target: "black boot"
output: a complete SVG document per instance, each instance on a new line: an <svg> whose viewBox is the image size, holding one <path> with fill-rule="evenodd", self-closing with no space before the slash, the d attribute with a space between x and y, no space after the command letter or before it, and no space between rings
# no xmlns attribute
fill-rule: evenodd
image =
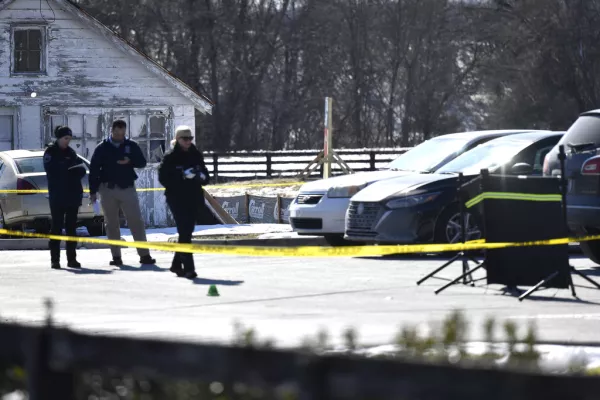
<svg viewBox="0 0 600 400"><path fill-rule="evenodd" d="M151 257L150 255L145 255L147 256L142 256L140 259L140 264L147 265L154 265L156 264L156 260Z"/></svg>
<svg viewBox="0 0 600 400"><path fill-rule="evenodd" d="M76 260L72 260L68 262L68 267L70 268L81 269L81 264Z"/></svg>
<svg viewBox="0 0 600 400"><path fill-rule="evenodd" d="M123 265L122 258L120 257L114 257L112 261L109 264L109 265L114 266L121 266Z"/></svg>
<svg viewBox="0 0 600 400"><path fill-rule="evenodd" d="M194 279L198 276L196 272L194 271L187 271L184 273L184 277L188 279Z"/></svg>
<svg viewBox="0 0 600 400"><path fill-rule="evenodd" d="M51 262L51 268L54 269L61 269L60 263L58 262Z"/></svg>
<svg viewBox="0 0 600 400"><path fill-rule="evenodd" d="M180 258L180 254L176 252L174 255L170 269L170 271L178 275L183 272L181 259Z"/></svg>

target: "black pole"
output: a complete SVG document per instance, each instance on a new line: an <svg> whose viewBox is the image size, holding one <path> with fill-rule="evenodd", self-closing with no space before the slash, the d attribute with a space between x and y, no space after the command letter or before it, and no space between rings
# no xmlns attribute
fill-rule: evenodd
<svg viewBox="0 0 600 400"><path fill-rule="evenodd" d="M462 199L461 193L463 181L463 173L461 172L458 176L458 183L456 197L458 202L460 218L461 220L460 226L461 232L461 242L464 244L466 241L466 230L464 218L465 217L464 212L464 205Z"/></svg>
<svg viewBox="0 0 600 400"><path fill-rule="evenodd" d="M457 187L456 198L458 203L459 211L460 224L461 236L461 243L465 244L467 240L466 235L465 217L465 213L463 201L462 196L462 188L464 177L462 171L458 176L458 183ZM462 263L463 275L469 271L468 261L463 256ZM466 274L463 279L463 284L468 284L467 277ZM464 255L467 253L463 250L460 255ZM472 276L469 275L472 284Z"/></svg>
<svg viewBox="0 0 600 400"><path fill-rule="evenodd" d="M566 155L564 149L564 145L559 145L559 151L558 156L560 167L560 184L561 198L562 210L563 224L565 231L568 237L569 230L568 226L567 205L567 200L568 180L566 176L566 166L565 168ZM571 287L571 290L573 297L577 298L575 287L572 276L572 274L569 274L569 283ZM570 271L577 273L574 267L569 265ZM587 276L583 278L588 279ZM592 281L596 285L598 284Z"/></svg>
<svg viewBox="0 0 600 400"><path fill-rule="evenodd" d="M566 176L566 170L565 165L566 155L564 151L564 145L560 145L558 157L560 162L560 172L561 170L560 183L562 206L563 220L565 228L568 233L567 200L568 180Z"/></svg>

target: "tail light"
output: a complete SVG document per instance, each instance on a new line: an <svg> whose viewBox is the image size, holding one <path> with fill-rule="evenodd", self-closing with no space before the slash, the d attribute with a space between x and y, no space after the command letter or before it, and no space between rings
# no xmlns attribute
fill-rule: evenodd
<svg viewBox="0 0 600 400"><path fill-rule="evenodd" d="M17 181L17 190L37 190L35 186L31 183L28 181L24 179L18 178ZM16 193L19 195L23 195L36 194L33 192L29 193Z"/></svg>
<svg viewBox="0 0 600 400"><path fill-rule="evenodd" d="M600 156L596 156L586 160L583 164L581 168L581 175L586 176L599 176L600 174Z"/></svg>

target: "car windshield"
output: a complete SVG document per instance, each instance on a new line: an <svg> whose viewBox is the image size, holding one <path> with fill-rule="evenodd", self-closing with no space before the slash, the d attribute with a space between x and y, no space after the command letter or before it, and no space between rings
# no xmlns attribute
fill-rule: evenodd
<svg viewBox="0 0 600 400"><path fill-rule="evenodd" d="M482 169L494 169L501 166L512 159L516 155L532 143L529 141L511 139L506 140L502 140L490 141L475 148L461 155L448 163L436 171L438 173L462 173L466 175L478 175Z"/></svg>
<svg viewBox="0 0 600 400"><path fill-rule="evenodd" d="M18 158L14 159L16 165L20 174L39 173L45 173L43 161L43 156L35 157ZM89 167L87 161L83 160L86 170L89 171Z"/></svg>
<svg viewBox="0 0 600 400"><path fill-rule="evenodd" d="M428 140L418 145L412 149L401 155L387 166L388 169L424 172L431 172L443 161L450 157L454 157L459 154L467 144L469 140L468 138L445 138L443 136Z"/></svg>

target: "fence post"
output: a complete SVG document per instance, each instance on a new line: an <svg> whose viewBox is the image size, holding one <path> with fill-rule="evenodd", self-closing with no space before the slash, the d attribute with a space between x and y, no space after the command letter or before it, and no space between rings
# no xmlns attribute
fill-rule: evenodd
<svg viewBox="0 0 600 400"><path fill-rule="evenodd" d="M247 191L245 194L245 200L246 218L246 223L250 224L251 222L250 214L249 209L250 196Z"/></svg>
<svg viewBox="0 0 600 400"><path fill-rule="evenodd" d="M219 181L218 180L218 154L214 152L212 157L213 159L213 177L215 182Z"/></svg>
<svg viewBox="0 0 600 400"><path fill-rule="evenodd" d="M281 198L280 194L277 194L276 204L277 214L277 223L280 224L282 223L282 215L281 202Z"/></svg>
<svg viewBox="0 0 600 400"><path fill-rule="evenodd" d="M370 169L371 171L375 171L376 167L375 169L376 163L375 164L376 159L376 155L374 151L370 151Z"/></svg>
<svg viewBox="0 0 600 400"><path fill-rule="evenodd" d="M266 172L267 178L271 178L272 176L272 155L269 153L267 153L266 156Z"/></svg>
<svg viewBox="0 0 600 400"><path fill-rule="evenodd" d="M57 371L52 369L52 332L54 329L51 316L52 304L50 300L46 300L47 318L46 324L33 334L31 348L28 354L28 358L26 362L29 400L49 400L56 399L75 400L75 381L73 371Z"/></svg>

